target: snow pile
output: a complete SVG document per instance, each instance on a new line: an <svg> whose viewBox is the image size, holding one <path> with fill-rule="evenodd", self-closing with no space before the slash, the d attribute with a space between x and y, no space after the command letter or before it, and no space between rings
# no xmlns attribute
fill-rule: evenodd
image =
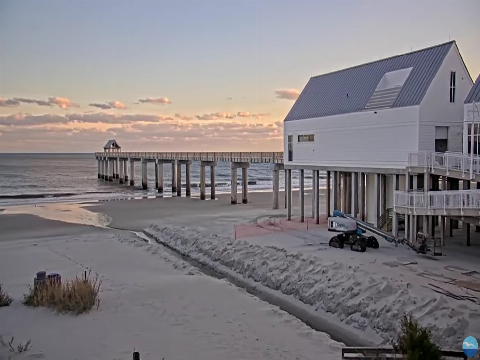
<svg viewBox="0 0 480 360"><path fill-rule="evenodd" d="M401 316L407 312L412 314L424 325L429 327L440 346L447 349L456 349L468 332L478 333L480 320L479 307L474 304L459 303L454 300L406 282L391 279L368 269L362 265L348 265L348 257L344 262L326 261L314 256L298 253L291 253L284 249L273 246L262 247L215 234L203 233L195 229L179 227L153 225L143 231L158 241L189 257L213 268L218 269L223 266L270 288L292 296L317 310L322 310L335 315L341 322L362 332L374 330L383 340L381 344L387 344L396 336Z"/></svg>

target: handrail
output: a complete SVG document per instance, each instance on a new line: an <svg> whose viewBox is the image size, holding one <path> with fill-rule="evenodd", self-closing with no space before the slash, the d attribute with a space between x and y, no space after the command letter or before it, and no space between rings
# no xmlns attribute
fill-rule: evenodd
<svg viewBox="0 0 480 360"><path fill-rule="evenodd" d="M403 355L398 353L392 348L388 348L362 347L343 347L342 350L342 359L355 359L370 360L390 358L395 359L406 359ZM442 357L456 358L463 359L467 359L467 357L463 351L441 350L440 349ZM392 355L395 357L390 357Z"/></svg>
<svg viewBox="0 0 480 360"><path fill-rule="evenodd" d="M412 209L415 214L417 209L438 210L444 210L444 212L449 209L478 209L480 212L480 189L473 189L471 190L453 190L441 191L419 192L415 192L395 191L394 196L394 208L400 207Z"/></svg>
<svg viewBox="0 0 480 360"><path fill-rule="evenodd" d="M442 169L447 171L457 171L461 172L463 177L471 173L476 175L480 174L480 155L473 155L473 163L472 160L472 156L469 154L453 152L448 152L444 153L438 152L417 152L408 154L408 167L424 167L432 172L435 169Z"/></svg>
<svg viewBox="0 0 480 360"><path fill-rule="evenodd" d="M133 158L167 160L182 160L205 161L224 161L241 162L264 163L283 163L283 152L96 152L94 156L101 157L116 158L120 157L125 158Z"/></svg>

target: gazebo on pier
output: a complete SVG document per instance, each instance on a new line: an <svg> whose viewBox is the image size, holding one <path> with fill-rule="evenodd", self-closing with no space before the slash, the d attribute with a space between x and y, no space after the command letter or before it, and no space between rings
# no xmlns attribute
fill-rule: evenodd
<svg viewBox="0 0 480 360"><path fill-rule="evenodd" d="M113 140L109 140L104 147L104 152L110 153L113 152L119 152L121 151L121 147L115 139L111 139Z"/></svg>

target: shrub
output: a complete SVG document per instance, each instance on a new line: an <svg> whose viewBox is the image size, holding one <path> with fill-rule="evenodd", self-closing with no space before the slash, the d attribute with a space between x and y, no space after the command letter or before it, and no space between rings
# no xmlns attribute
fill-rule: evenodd
<svg viewBox="0 0 480 360"><path fill-rule="evenodd" d="M15 352L20 353L25 352L29 349L31 344L31 340L28 340L25 344L21 343L17 344L16 348L13 343L14 341L14 337L11 337L10 341L6 342L4 341L2 336L0 336L0 345L7 347L8 345L9 351L15 353Z"/></svg>
<svg viewBox="0 0 480 360"><path fill-rule="evenodd" d="M0 307L5 306L6 306L10 305L13 300L12 299L2 288L2 284L0 284Z"/></svg>
<svg viewBox="0 0 480 360"><path fill-rule="evenodd" d="M395 350L402 353L406 358L408 360L441 360L441 352L439 347L433 342L430 330L426 329L419 325L418 321L411 316L405 315L401 321L401 331L398 337L397 341L394 345Z"/></svg>
<svg viewBox="0 0 480 360"><path fill-rule="evenodd" d="M43 284L33 287L29 286L29 292L24 295L23 304L34 307L42 306L50 308L60 313L65 313L70 312L78 315L79 314L90 311L94 307L98 308L100 301L99 296L99 292L101 284L98 274L94 277L86 273L83 277L76 276L74 279L65 281L61 283L53 281L47 281Z"/></svg>

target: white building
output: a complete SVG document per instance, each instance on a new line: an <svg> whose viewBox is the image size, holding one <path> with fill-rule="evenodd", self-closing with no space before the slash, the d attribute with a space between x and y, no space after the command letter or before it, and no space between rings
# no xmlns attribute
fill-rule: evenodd
<svg viewBox="0 0 480 360"><path fill-rule="evenodd" d="M304 218L303 185L302 181L304 170L314 170L314 180L318 178L319 170L327 171L328 186L326 214L331 214L332 209L338 209L379 226L383 226L389 209L394 207L395 191L401 189L407 192L421 189L426 191L435 190L439 180L435 174L425 176L422 157L434 153L454 152L461 153L463 149L462 140L464 117L464 101L472 87L473 83L454 40L443 44L314 77L310 79L284 121L284 165L286 170L288 218L291 218L291 170L300 170L300 218ZM397 232L398 219L395 211L390 211L393 222L393 233ZM409 176L414 161L420 171ZM409 207L402 213L409 215ZM405 231L416 230L416 225ZM317 199L314 208L319 206Z"/></svg>
<svg viewBox="0 0 480 360"><path fill-rule="evenodd" d="M471 154L473 145L473 155L480 155L480 148L479 144L480 140L480 75L479 75L474 85L465 100L464 107L463 148L463 152L466 154ZM472 141L472 135L473 133L473 144ZM472 132L472 128L475 130Z"/></svg>

